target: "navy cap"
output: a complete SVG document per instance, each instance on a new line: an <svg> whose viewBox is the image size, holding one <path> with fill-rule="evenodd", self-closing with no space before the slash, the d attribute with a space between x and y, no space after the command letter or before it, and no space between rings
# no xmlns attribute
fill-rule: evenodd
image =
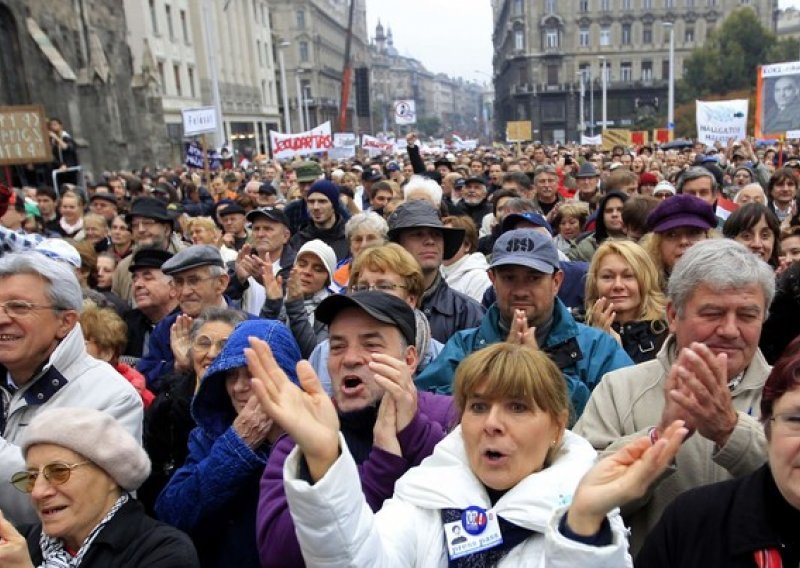
<svg viewBox="0 0 800 568"><path fill-rule="evenodd" d="M491 268L512 265L527 267L547 274L551 274L560 269L557 247L551 238L533 229L517 229L502 233L493 246Z"/></svg>
<svg viewBox="0 0 800 568"><path fill-rule="evenodd" d="M503 221L501 227L501 233L502 233L515 229L518 223L525 222L532 224L537 227L544 227L552 236L553 232L552 227L545 217L538 213L533 211L526 211L528 212L513 213L506 216Z"/></svg>
<svg viewBox="0 0 800 568"><path fill-rule="evenodd" d="M211 245L193 245L180 251L162 265L161 269L164 274L170 275L203 266L217 266L223 268L225 267L220 251L215 247Z"/></svg>
<svg viewBox="0 0 800 568"><path fill-rule="evenodd" d="M217 215L220 217L222 217L233 214L240 214L244 215L248 212L237 203L234 202L221 209L219 209Z"/></svg>
<svg viewBox="0 0 800 568"><path fill-rule="evenodd" d="M380 322L396 326L404 337L409 345L416 345L416 317L412 308L404 301L394 296L378 291L366 291L347 295L334 294L327 297L319 305L315 311L316 319L329 326L341 310L350 307L358 307Z"/></svg>

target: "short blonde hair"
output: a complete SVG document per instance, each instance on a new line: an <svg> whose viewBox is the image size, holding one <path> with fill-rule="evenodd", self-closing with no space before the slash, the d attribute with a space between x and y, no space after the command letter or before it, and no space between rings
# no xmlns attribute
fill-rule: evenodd
<svg viewBox="0 0 800 568"><path fill-rule="evenodd" d="M116 362L127 346L128 338L128 331L127 326L120 316L111 308L101 308L91 302L86 302L80 318L81 329L85 338L92 341L102 350L111 350L113 354L112 362Z"/></svg>
<svg viewBox="0 0 800 568"><path fill-rule="evenodd" d="M186 230L190 232L193 226L197 225L205 229L214 231L220 229L211 217L190 217L186 223Z"/></svg>
<svg viewBox="0 0 800 568"><path fill-rule="evenodd" d="M417 298L417 304L421 301L425 288L421 267L411 253L397 243L390 243L378 246L370 246L361 250L353 262L351 267L349 285L355 285L364 269L379 272L394 272L404 279L408 294Z"/></svg>

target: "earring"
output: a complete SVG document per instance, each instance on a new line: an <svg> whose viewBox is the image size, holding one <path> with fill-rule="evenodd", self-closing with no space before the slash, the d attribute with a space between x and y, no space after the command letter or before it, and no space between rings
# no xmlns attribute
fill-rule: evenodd
<svg viewBox="0 0 800 568"><path fill-rule="evenodd" d="M551 449L553 446L554 448L556 444L556 440L553 440L551 443Z"/></svg>

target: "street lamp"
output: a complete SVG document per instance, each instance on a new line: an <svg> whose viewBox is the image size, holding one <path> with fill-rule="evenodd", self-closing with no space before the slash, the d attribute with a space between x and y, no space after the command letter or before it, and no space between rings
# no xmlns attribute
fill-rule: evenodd
<svg viewBox="0 0 800 568"><path fill-rule="evenodd" d="M284 57L284 49L292 44L289 42L284 40L279 43L278 48L279 70L280 68L281 81L282 101L284 109L284 126L286 134L292 132L291 126L289 103L288 99L286 77Z"/></svg>
<svg viewBox="0 0 800 568"><path fill-rule="evenodd" d="M671 22L663 22L662 25L669 30L669 67L668 90L668 110L667 127L671 140L674 128L674 85L675 81L674 66L674 24Z"/></svg>
<svg viewBox="0 0 800 568"><path fill-rule="evenodd" d="M606 56L599 56L602 66L601 70L602 92L602 119L601 132L607 128L607 85L606 62Z"/></svg>

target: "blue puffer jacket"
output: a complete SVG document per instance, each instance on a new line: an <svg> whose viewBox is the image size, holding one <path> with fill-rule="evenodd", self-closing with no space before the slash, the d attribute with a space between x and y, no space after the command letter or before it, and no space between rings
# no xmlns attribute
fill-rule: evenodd
<svg viewBox="0 0 800 568"><path fill-rule="evenodd" d="M192 414L198 426L191 432L188 443L188 456L183 466L176 471L156 501L155 510L158 518L186 532L192 537L203 568L260 568L255 536L256 516L259 494L259 482L272 447L267 441L254 450L247 445L232 426L237 415L225 387L227 371L246 365L244 351L250 337L258 337L268 342L279 365L296 384L295 366L300 359L300 351L290 331L280 322L268 320L248 320L239 324L229 338L224 348L209 368L192 402Z"/></svg>
<svg viewBox="0 0 800 568"><path fill-rule="evenodd" d="M565 305L557 297L555 301L553 323L543 349L561 370L567 382L575 414L573 421L581 415L592 390L605 373L633 364L631 359L617 342L609 335L597 329L575 322ZM496 302L488 310L480 326L457 332L445 345L441 353L415 380L418 390L450 394L456 366L468 355L491 344L505 340L507 334L501 331L499 324L500 313Z"/></svg>

